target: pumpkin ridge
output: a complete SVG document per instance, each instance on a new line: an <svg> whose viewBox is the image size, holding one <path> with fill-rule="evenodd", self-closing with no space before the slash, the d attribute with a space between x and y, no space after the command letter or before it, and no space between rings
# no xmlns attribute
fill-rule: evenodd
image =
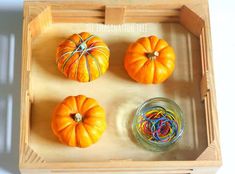
<svg viewBox="0 0 235 174"><path fill-rule="evenodd" d="M78 112L78 110L77 107L78 109L76 99L75 97L72 97L74 105L75 105L76 111L74 112Z"/></svg>
<svg viewBox="0 0 235 174"><path fill-rule="evenodd" d="M68 105L67 104L62 102L61 105L62 105L66 106L69 110L70 111L73 109Z"/></svg>
<svg viewBox="0 0 235 174"><path fill-rule="evenodd" d="M146 65L148 63L152 63L150 62L149 61L148 59L141 67L137 72L137 73L134 74L134 76L138 76L140 72ZM141 79L141 80L145 81L142 79ZM150 61L151 61L151 60L150 60Z"/></svg>
<svg viewBox="0 0 235 174"><path fill-rule="evenodd" d="M67 63L72 57L75 53L76 49L74 50L73 51L67 59L66 57L66 59L63 63L62 68L63 73L64 71L64 69Z"/></svg>
<svg viewBox="0 0 235 174"><path fill-rule="evenodd" d="M154 69L153 78L152 82L155 83L156 83L158 79L157 80L156 67L157 69L156 65L156 61L154 61ZM155 79L156 79L156 80L155 81Z"/></svg>
<svg viewBox="0 0 235 174"><path fill-rule="evenodd" d="M54 115L52 118L51 124L52 132L57 136L59 136L59 134L57 133L55 124L53 120Z"/></svg>
<svg viewBox="0 0 235 174"><path fill-rule="evenodd" d="M147 42L149 43L145 45L148 45L149 44L151 52L152 50L152 45L150 40L149 37L144 37L146 38L146 42ZM146 50L148 50L147 48Z"/></svg>
<svg viewBox="0 0 235 174"><path fill-rule="evenodd" d="M88 48L90 48L95 45L100 43L103 44L104 42L105 41L98 40L96 41L91 43ZM89 41L91 41L90 39ZM107 47L107 46L106 45L106 47Z"/></svg>
<svg viewBox="0 0 235 174"><path fill-rule="evenodd" d="M143 61L144 58L146 58L145 61L149 61L148 60L145 56L143 56L134 61L128 64L128 66L132 66L134 64L138 62Z"/></svg>
<svg viewBox="0 0 235 174"><path fill-rule="evenodd" d="M89 111L91 110L98 107L99 108L101 108L99 105L97 105L93 107L88 109L84 114L85 116L86 114L86 118L89 117L87 118L92 117L101 118L100 116L96 117L98 116L92 116L94 115L87 116L87 112L91 112ZM103 109L104 108L102 108L102 109ZM102 117L103 117L103 116L102 115Z"/></svg>
<svg viewBox="0 0 235 174"><path fill-rule="evenodd" d="M76 124L75 127L76 134L75 135L77 146L82 146L80 144L80 140L78 132L79 132L78 128L78 124Z"/></svg>
<svg viewBox="0 0 235 174"><path fill-rule="evenodd" d="M165 67L163 63L162 65L162 63L158 61L158 63L163 67L160 67L164 69L165 68L166 73L167 71L167 77L170 77L168 75L168 71L169 71L167 67L166 66ZM167 79L166 76L164 76L159 79L157 79L161 82L162 82Z"/></svg>
<svg viewBox="0 0 235 174"><path fill-rule="evenodd" d="M57 55L62 54L60 52L64 53L61 55L59 56L61 57L57 57L56 62L57 64L65 55L70 54L74 51L69 51L65 52L62 50L60 50L57 54ZM71 49L72 49L72 48L71 47Z"/></svg>
<svg viewBox="0 0 235 174"><path fill-rule="evenodd" d="M94 51L101 53L105 58L104 60L103 57L101 57L103 61L107 62L105 64L107 63L108 65L109 60L109 56L107 55L102 51L97 49L97 50ZM96 59L99 59L97 58L94 56ZM99 60L97 60L97 61L98 61Z"/></svg>
<svg viewBox="0 0 235 174"><path fill-rule="evenodd" d="M144 46L144 45L138 42L134 44L136 44L143 46L141 47L144 48L145 52L149 52L148 51Z"/></svg>
<svg viewBox="0 0 235 174"><path fill-rule="evenodd" d="M72 126L69 131L70 135L70 137L66 140L67 141L63 143L70 145L68 146L74 146L72 147L76 146L77 142L76 144L76 139L75 141L74 139L74 138L76 135L75 126ZM73 143L72 143L74 140L75 142Z"/></svg>
<svg viewBox="0 0 235 174"><path fill-rule="evenodd" d="M159 50L156 49L160 41L164 39L159 39L154 49L154 51L158 51L159 53L164 49L169 46L168 42L167 45Z"/></svg>
<svg viewBox="0 0 235 174"><path fill-rule="evenodd" d="M92 144L96 142L93 138L93 137L87 129L85 125L86 124L82 124L82 125L86 131L89 136L90 140L91 140Z"/></svg>
<svg viewBox="0 0 235 174"><path fill-rule="evenodd" d="M79 62L84 53L84 50L79 56L78 58L74 60L74 62L70 64L67 70L67 75L70 70L72 66L73 64L74 66L74 63L78 61ZM64 64L63 67L63 71L65 67L65 66ZM67 63L67 62L66 61L66 63Z"/></svg>
<svg viewBox="0 0 235 174"><path fill-rule="evenodd" d="M78 38L79 37L81 42L85 42L84 41L80 34L77 34Z"/></svg>
<svg viewBox="0 0 235 174"><path fill-rule="evenodd" d="M100 77L102 73L101 70L99 62L97 60L92 54L88 53L88 55L90 55L94 61L97 67L99 74Z"/></svg>
<svg viewBox="0 0 235 174"><path fill-rule="evenodd" d="M76 77L76 81L78 78L78 73L79 61L76 65L76 72L75 70Z"/></svg>
<svg viewBox="0 0 235 174"><path fill-rule="evenodd" d="M70 113L73 112L77 112L75 111L74 110L74 105L70 105L72 104L68 105L68 100L67 103L63 101L62 104L66 105L69 109L70 107ZM68 97L65 99L69 100L73 100L73 103L76 102L76 101L73 96Z"/></svg>
<svg viewBox="0 0 235 174"><path fill-rule="evenodd" d="M88 41L93 38L95 37L95 35L91 35L84 40L83 41L80 45L85 43L86 45L87 41Z"/></svg>
<svg viewBox="0 0 235 174"><path fill-rule="evenodd" d="M73 97L74 102L76 106L75 105L76 111L77 113L78 111L78 107L76 97Z"/></svg>
<svg viewBox="0 0 235 174"><path fill-rule="evenodd" d="M82 113L82 107L83 106L86 99L88 99L85 96L82 95L80 95L74 98L76 98L77 109L79 113ZM78 105L78 102L80 105ZM84 116L81 114L82 116ZM83 98L81 99L81 98ZM82 100L82 99L84 99Z"/></svg>
<svg viewBox="0 0 235 174"><path fill-rule="evenodd" d="M167 70L171 72L172 70L169 68L168 67L166 64L162 63L161 58L159 60L155 60L167 69ZM172 60L171 59L171 61L172 61ZM174 61L173 60L173 62L174 62Z"/></svg>
<svg viewBox="0 0 235 174"><path fill-rule="evenodd" d="M85 111L84 112L85 108L84 109L85 102L90 98L87 98L84 102L82 106L83 115L85 116L88 111L98 106L99 107L100 107L97 103L88 107L90 108Z"/></svg>
<svg viewBox="0 0 235 174"><path fill-rule="evenodd" d="M86 64L86 68L88 72L89 77L88 81L91 81L92 80L91 75L90 66L89 68L88 60L86 55L84 55L86 62L85 60Z"/></svg>
<svg viewBox="0 0 235 174"><path fill-rule="evenodd" d="M74 60L72 64L69 65L68 69L70 69L72 65L84 55L85 51L85 49L78 57L78 58ZM69 60L67 62L66 61L64 65L63 63L63 71L64 69L66 65L66 64ZM70 59L72 57L71 55ZM73 53L72 52L72 54L73 54ZM75 54L75 53L74 52L74 54Z"/></svg>
<svg viewBox="0 0 235 174"><path fill-rule="evenodd" d="M92 42L92 44L89 44L92 45L94 43L95 45L96 43L103 43L104 41L99 37L95 35L95 37L88 41ZM94 39L93 41L92 39ZM95 41L94 41L95 40Z"/></svg>
<svg viewBox="0 0 235 174"><path fill-rule="evenodd" d="M84 110L84 108L85 102L89 99L87 98L86 97L81 106L81 112L84 118L85 115Z"/></svg>
<svg viewBox="0 0 235 174"><path fill-rule="evenodd" d="M107 49L109 52L109 48L107 46L103 45L96 45L98 46L88 47L87 49L88 51L93 49L102 48Z"/></svg>
<svg viewBox="0 0 235 174"><path fill-rule="evenodd" d="M103 134L102 129L101 131L98 127L97 129L97 126L92 126L88 124L84 124L84 128L85 126L87 130L88 128L89 132L89 134L91 138L94 143L98 141ZM91 128L92 130L91 132L90 130ZM95 135L94 133L95 131Z"/></svg>
<svg viewBox="0 0 235 174"><path fill-rule="evenodd" d="M163 52L164 51L167 49L172 49L172 51L174 51L172 47L170 46L169 46L165 47L165 48L161 50L161 52L159 56L162 57L161 55ZM172 57L171 55L169 59L169 56L167 59L168 59L172 60L174 63L175 61L175 57L172 59Z"/></svg>
<svg viewBox="0 0 235 174"><path fill-rule="evenodd" d="M154 79L154 76L155 64L153 61L149 61L148 65L145 66L148 66L148 69L152 68L150 69L152 69L152 73L149 74L150 78L151 76L151 81L150 79L148 83L152 83Z"/></svg>
<svg viewBox="0 0 235 174"><path fill-rule="evenodd" d="M56 113L55 116L59 118L60 116L60 118L63 117L67 118L67 114L62 114ZM69 112L68 111L68 113L69 113ZM72 119L72 118L71 117L71 119Z"/></svg>
<svg viewBox="0 0 235 174"><path fill-rule="evenodd" d="M137 57L144 56L145 58L146 53L145 52L143 53L138 52L128 51L128 53L127 51L125 55L129 54L128 57L132 57L139 56Z"/></svg>
<svg viewBox="0 0 235 174"><path fill-rule="evenodd" d="M94 42L93 42L87 47L90 48L97 43L100 43L96 41ZM91 40L90 39L90 41L91 41Z"/></svg>
<svg viewBox="0 0 235 174"><path fill-rule="evenodd" d="M60 133L64 131L67 127L72 126L70 125L74 123L66 123L68 124L64 127L58 130L57 129L57 133Z"/></svg>
<svg viewBox="0 0 235 174"><path fill-rule="evenodd" d="M169 45L165 47L160 50L163 51L169 47L171 47ZM160 52L160 51L159 50L159 52Z"/></svg>
<svg viewBox="0 0 235 174"><path fill-rule="evenodd" d="M142 47L146 50L144 51L149 52L146 46L147 44L144 42L149 42L149 41L150 40L146 37L142 37L142 38L138 39L137 43L141 45L142 45ZM142 43L141 41L140 43L141 39L145 39L144 40ZM151 47L151 44L149 43L150 45ZM145 40L149 40L147 41ZM150 49L151 49L151 48L150 47Z"/></svg>
<svg viewBox="0 0 235 174"><path fill-rule="evenodd" d="M110 60L109 59L108 55L107 55L102 51L99 49L95 50L103 54L107 60L106 61Z"/></svg>
<svg viewBox="0 0 235 174"><path fill-rule="evenodd" d="M69 52L63 52L63 53L58 59L58 60L63 59L61 58L68 54L72 53L72 51L67 51ZM60 54L59 52L58 54Z"/></svg>
<svg viewBox="0 0 235 174"><path fill-rule="evenodd" d="M77 43L71 38L66 39L68 40L75 44L76 47L77 45Z"/></svg>
<svg viewBox="0 0 235 174"><path fill-rule="evenodd" d="M92 141L94 140L92 139L90 134L86 127L85 127L83 123L81 125L85 130L88 135L90 140L91 140L92 144L96 143Z"/></svg>
<svg viewBox="0 0 235 174"><path fill-rule="evenodd" d="M90 124L89 122L85 122L86 119L85 118L83 124L86 125L88 125L92 127L96 128L97 131L102 134L103 132L104 131L100 130L101 128L94 124L95 125Z"/></svg>
<svg viewBox="0 0 235 174"><path fill-rule="evenodd" d="M77 47L69 46L65 45L67 46L62 46L60 45L57 50L57 54L65 50L66 49L70 49L75 50L73 49Z"/></svg>
<svg viewBox="0 0 235 174"><path fill-rule="evenodd" d="M62 44L61 42L57 48L60 49L64 47L71 48L73 49L77 47L73 45L69 40L66 40L62 42ZM70 43L67 43L68 42Z"/></svg>
<svg viewBox="0 0 235 174"><path fill-rule="evenodd" d="M151 44L151 50L155 50L154 49L156 46L158 42L159 38L153 35L151 36L148 37L148 38Z"/></svg>
<svg viewBox="0 0 235 174"><path fill-rule="evenodd" d="M141 65L139 69L138 70L137 69L135 73L133 73L133 76L136 76L145 65L149 60L145 60L145 62Z"/></svg>

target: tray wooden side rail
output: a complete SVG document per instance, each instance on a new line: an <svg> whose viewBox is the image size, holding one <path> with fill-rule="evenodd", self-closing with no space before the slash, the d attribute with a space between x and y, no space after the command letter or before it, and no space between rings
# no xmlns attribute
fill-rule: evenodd
<svg viewBox="0 0 235 174"><path fill-rule="evenodd" d="M126 2L113 4L106 1L102 1L98 3L59 1L59 3L54 1L45 2L27 1L24 5L23 38L22 73L21 92L21 114L20 151L19 166L22 173L39 172L37 173L50 172L57 173L78 172L87 173L91 172L104 173L122 172L126 173L131 172L139 173L143 172L156 173L214 173L221 164L221 158L219 140L215 92L213 77L213 70L211 52L210 32L209 19L207 7L207 1L202 0L198 1L194 0L190 1L187 0L179 1L174 0L165 2L158 0L143 4L138 3L131 4ZM206 131L207 141L208 147L199 155L197 159L190 161L142 161L118 160L99 162L48 162L40 156L30 146L30 126L31 107L35 101L31 87L31 74L32 42L35 38L46 30L52 23L97 23L112 24L135 23L156 23L162 22L179 23L198 38L200 42L200 49L202 74L200 87L201 93L201 101L204 105L205 109Z"/></svg>

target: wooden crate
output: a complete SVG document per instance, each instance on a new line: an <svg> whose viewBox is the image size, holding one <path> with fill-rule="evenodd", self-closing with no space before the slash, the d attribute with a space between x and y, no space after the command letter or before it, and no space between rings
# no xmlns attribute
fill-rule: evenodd
<svg viewBox="0 0 235 174"><path fill-rule="evenodd" d="M21 113L20 150L19 166L22 173L89 173L93 172L100 173L182 173L186 174L207 173L215 173L221 163L220 149L212 62L208 5L207 0L171 0L167 1L155 0L150 0L145 3L137 0L127 1L67 1L25 1L24 6L23 41L21 100ZM73 148L60 144L50 129L51 113L57 103L67 96L83 94L97 99L104 107L107 113L108 129L98 143L86 149ZM131 116L138 105L148 98L161 96L173 99L180 105L184 113L186 125L183 137L173 148L166 152L156 153L147 151L137 145L130 131ZM55 50L60 41L72 34L81 32L86 31L94 33L102 37L107 43L111 49L110 66L108 72L100 78L89 83L80 83L66 79L58 71L55 62ZM135 41L138 37L154 34L167 40L175 49L177 58L175 71L171 78L161 85L145 85L137 84L128 77L123 67L123 55L129 43Z"/></svg>

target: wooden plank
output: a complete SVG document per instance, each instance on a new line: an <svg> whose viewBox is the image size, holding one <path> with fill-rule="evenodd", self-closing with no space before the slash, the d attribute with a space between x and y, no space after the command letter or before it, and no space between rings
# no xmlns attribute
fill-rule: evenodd
<svg viewBox="0 0 235 174"><path fill-rule="evenodd" d="M136 171L143 170L141 171L150 170L154 171L161 170L166 170L166 171L170 169L175 170L191 170L195 168L217 167L221 165L221 161L210 160L206 161L199 161L195 160L193 161L131 161L119 161L111 162L107 161L101 162L54 162L48 162L41 164L38 163L33 165L28 164L24 164L24 167L30 169L34 169L39 170L41 169L58 170L62 169L71 171L80 169L80 171L92 170L95 171L104 170L108 171L112 169L112 168L118 170L125 170Z"/></svg>
<svg viewBox="0 0 235 174"><path fill-rule="evenodd" d="M84 9L80 10L69 10L71 9L65 10L66 9L60 10L56 9L52 11L52 15L54 18L57 17L72 17L70 18L77 17L104 17L105 14L103 10L82 10Z"/></svg>
<svg viewBox="0 0 235 174"><path fill-rule="evenodd" d="M46 3L50 5L52 9L63 11L64 10L103 10L105 9L105 5L100 3L94 2L95 3L83 2L80 1L72 2L65 1L61 3L52 2L50 3Z"/></svg>
<svg viewBox="0 0 235 174"><path fill-rule="evenodd" d="M116 5L128 5L139 8L143 6L148 6L151 8L157 8L152 6L158 5L160 9L161 8L169 8L176 7L176 5L179 9L183 4L201 4L207 2L204 0L180 0L182 1L176 0L167 1L157 0L149 0L144 2L140 0L133 0L129 1L125 0L112 1L108 0L78 0L80 1L74 0L67 0L69 1L63 0L56 0L58 1L52 0L27 0L25 1L29 3L33 3L37 2L51 4L55 5L59 5L70 4L71 6L83 4L90 5L97 4Z"/></svg>
<svg viewBox="0 0 235 174"><path fill-rule="evenodd" d="M217 150L218 160L221 161L222 161L220 145L219 126L217 109L216 98L216 92L214 78L213 64L212 53L212 43L210 29L210 21L208 7L207 5L204 9L205 9L202 14L206 17L204 18L205 22L205 26L204 28L205 36L206 50L207 56L207 61L208 65L207 66L211 76L210 82L211 86L210 85L211 111L213 120L214 136L215 143L217 144Z"/></svg>
<svg viewBox="0 0 235 174"><path fill-rule="evenodd" d="M211 99L210 92L211 91L208 91L206 96L204 98L204 103L206 115L206 120L207 134L207 138L208 144L210 144L214 141L216 141L218 140L215 140L214 133L214 115L212 115Z"/></svg>
<svg viewBox="0 0 235 174"><path fill-rule="evenodd" d="M125 16L132 17L140 17L138 16L144 17L142 16L149 17L147 16L153 17L157 17L162 16L160 17L175 16L179 16L180 12L179 10L163 9L155 10L157 9L135 9L127 8L125 14Z"/></svg>
<svg viewBox="0 0 235 174"><path fill-rule="evenodd" d="M89 170L83 171L79 169L75 170L53 170L50 172L55 173L66 173L70 172L77 173L88 174L93 173L97 174L110 173L117 173L134 174L132 173L140 174L144 174L142 173L149 174L189 174L193 171L191 170L174 170L176 169L168 170L151 170L147 169L139 170L127 170L129 169L119 170L111 169L107 171L108 170Z"/></svg>
<svg viewBox="0 0 235 174"><path fill-rule="evenodd" d="M125 17L125 22L130 23L153 23L157 22L155 23L162 22L172 22L174 23L179 21L179 18L177 17L164 17L166 16L160 17L162 16L154 17L147 17L143 16L145 17Z"/></svg>
<svg viewBox="0 0 235 174"><path fill-rule="evenodd" d="M204 64L205 71L209 70L208 69L208 58L209 60L208 54L209 50L208 49L205 30L205 27L203 27L201 32L200 37L202 45L201 45L204 57L203 55L202 60Z"/></svg>
<svg viewBox="0 0 235 174"><path fill-rule="evenodd" d="M96 17L72 17L68 16L62 17L55 16L54 18L53 16L53 23L104 23L104 18Z"/></svg>
<svg viewBox="0 0 235 174"><path fill-rule="evenodd" d="M26 97L28 87L27 84L28 80L27 77L28 63L29 59L28 54L30 48L30 44L32 44L28 42L28 38L30 35L29 29L28 27L29 9L27 5L24 5L24 9L23 16L24 16L23 23L22 43L22 53L21 80L21 105L20 118L21 116L20 125L20 134L19 153L19 164L21 164L23 163L24 155L25 154L21 153L25 151L25 144L28 140L28 134L27 129L25 129L29 123L29 121L25 115L28 111L26 107L27 106Z"/></svg>
<svg viewBox="0 0 235 174"><path fill-rule="evenodd" d="M180 22L185 28L198 37L199 37L205 24L204 25L204 20L201 18L191 10L188 7L184 6L181 8L180 17Z"/></svg>
<svg viewBox="0 0 235 174"><path fill-rule="evenodd" d="M214 116L212 114L212 109L211 102L212 100L210 90L207 95L207 101L208 115L205 116L208 117L209 124L210 134L208 135L210 139L210 143L213 141L215 141L214 132L214 128L215 130L214 125Z"/></svg>
<svg viewBox="0 0 235 174"><path fill-rule="evenodd" d="M27 144L25 144L25 148L26 146L24 153L25 154L24 159L25 160L24 163L29 163L33 164L38 163L45 163L45 160L41 157Z"/></svg>
<svg viewBox="0 0 235 174"><path fill-rule="evenodd" d="M47 6L44 10L29 23L29 27L32 37L33 38L38 35L48 27L52 22L51 10L50 6Z"/></svg>
<svg viewBox="0 0 235 174"><path fill-rule="evenodd" d="M29 18L29 23L31 21L35 18L42 12L46 9L47 5L43 4L45 5L41 4L37 4L36 6L29 6L29 15L30 13Z"/></svg>
<svg viewBox="0 0 235 174"><path fill-rule="evenodd" d="M206 161L218 159L217 151L218 147L217 149L216 144L213 140L213 143L212 141L210 145L209 143L209 145L197 159L199 161Z"/></svg>
<svg viewBox="0 0 235 174"><path fill-rule="evenodd" d="M125 11L125 7L123 6L106 6L105 9L105 24L123 24L124 22Z"/></svg>
<svg viewBox="0 0 235 174"><path fill-rule="evenodd" d="M208 94L207 93L210 89L210 75L208 71L206 71L202 77L200 85L201 94L201 98L203 101L204 97Z"/></svg>
<svg viewBox="0 0 235 174"><path fill-rule="evenodd" d="M202 36L203 38L202 33L199 37L200 42L200 46L201 60L202 70L202 74L203 76L207 68L206 69L205 59L205 55L206 57L204 50L204 45L202 44L204 44L203 40Z"/></svg>

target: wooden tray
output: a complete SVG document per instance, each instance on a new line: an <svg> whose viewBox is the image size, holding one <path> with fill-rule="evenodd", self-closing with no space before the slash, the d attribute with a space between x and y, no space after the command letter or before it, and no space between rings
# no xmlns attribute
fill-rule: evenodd
<svg viewBox="0 0 235 174"><path fill-rule="evenodd" d="M207 1L201 0L166 1L152 0L145 4L134 1L119 1L119 3L113 1L85 2L81 1L77 2L59 1L42 2L30 1L25 2L24 7L23 42L21 104L20 170L23 174L35 172L42 173L61 173L76 172L88 173L92 172L103 173L144 173L213 173L221 164L220 148L218 138L218 128L211 56L211 48L207 6ZM98 143L86 149L72 148L59 143L57 139L53 134L50 127L51 114L56 104L67 96L82 94L97 99L107 112L107 130ZM173 148L166 152L156 153L145 150L136 143L130 128L133 115L138 105L150 98L160 96L173 99L184 111L186 128L182 138ZM55 51L58 43L73 33L78 33L83 31L90 32L102 37L109 46L111 51L110 64L108 72L100 78L89 83L80 83L66 79L57 69L55 62ZM145 85L136 83L129 78L123 67L123 56L129 44L140 36L156 35L167 40L175 49L177 58L175 72L166 82L160 85Z"/></svg>

